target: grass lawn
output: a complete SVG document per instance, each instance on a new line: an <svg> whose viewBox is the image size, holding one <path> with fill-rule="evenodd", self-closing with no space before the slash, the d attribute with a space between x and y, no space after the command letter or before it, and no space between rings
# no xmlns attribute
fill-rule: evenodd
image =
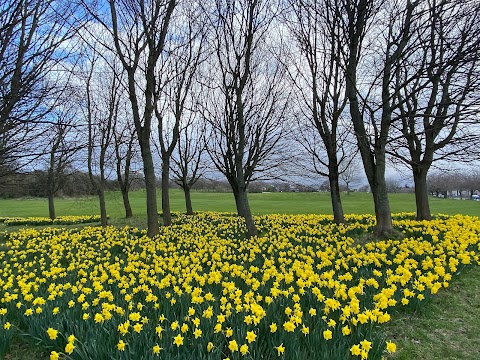
<svg viewBox="0 0 480 360"><path fill-rule="evenodd" d="M442 359L460 359L469 360L480 359L480 318L478 314L480 310L480 268L474 267L453 279L448 289L444 289L418 312L414 313L403 312L392 314L392 320L386 328L387 337L397 343L397 353L390 355L387 359L423 359L427 360ZM329 193L251 193L249 199L254 214L280 213L295 214L308 213L331 213ZM127 224L143 228L145 221L145 191L131 192L131 203L135 215L133 219L124 219L121 197L118 192L107 193L107 210L112 224L120 226ZM14 217L48 216L47 200L43 199L1 199L0 204L0 216ZM226 193L192 192L192 200L195 211L235 211L233 195ZM458 214L480 216L480 202L474 201L430 198L431 213ZM93 197L74 199L56 199L57 215L87 215L98 214L97 198ZM370 193L353 193L349 195L343 195L344 213L373 213L373 202ZM26 344L20 339L16 339L5 359L16 360L38 359L47 360L49 355ZM390 201L392 212L415 212L414 194L390 194ZM171 190L171 206L173 211L185 211L183 193L179 190ZM18 227L7 227L0 223L0 230L13 230Z"/></svg>
<svg viewBox="0 0 480 360"><path fill-rule="evenodd" d="M249 198L253 214L269 214L273 213L300 214L310 213L319 214L331 214L331 206L329 193L250 193ZM25 217L48 216L48 205L46 199L34 198L30 199L0 199L0 217L13 216ZM235 211L233 195L229 193L192 192L192 202L195 211ZM66 215L86 215L99 214L97 197L87 197L85 198L59 198L55 200L57 216ZM443 199L431 197L430 204L432 213L475 215L480 215L480 202L469 200L461 200ZM349 195L343 194L343 205L345 213L354 213L358 214L374 212L373 202L371 193L352 193ZM389 198L392 212L415 212L414 194L390 194ZM124 215L122 200L119 192L110 192L106 194L107 200L107 212L112 219L121 219ZM145 191L136 191L129 194L134 215L141 217L145 217ZM171 191L171 210L176 211L185 211L183 192L175 189ZM159 203L159 212L161 209L161 197L159 192L157 199Z"/></svg>
<svg viewBox="0 0 480 360"><path fill-rule="evenodd" d="M419 312L409 314L403 313L392 315L392 321L387 327L387 337L397 343L398 352L389 358L400 360L420 359L425 360L480 360L480 267L475 267L456 277L448 289L443 289Z"/></svg>

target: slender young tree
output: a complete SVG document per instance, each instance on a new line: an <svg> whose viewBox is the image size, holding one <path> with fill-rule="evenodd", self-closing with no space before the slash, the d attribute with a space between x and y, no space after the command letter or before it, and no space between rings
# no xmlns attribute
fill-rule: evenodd
<svg viewBox="0 0 480 360"><path fill-rule="evenodd" d="M162 163L162 213L164 226L171 225L171 218L169 194L171 161L172 155L179 140L181 126L186 108L193 105L188 103L191 97L191 93L198 67L204 59L205 23L204 13L199 6L190 3L178 8L178 19L172 23L172 32L176 35L168 44L167 50L168 55L161 64L158 76L164 81L160 81L154 96L156 121L158 121L158 147Z"/></svg>
<svg viewBox="0 0 480 360"><path fill-rule="evenodd" d="M106 166L109 146L112 144L113 132L113 127L118 118L120 85L119 84L119 77L117 73L109 71L109 68L102 68L102 64L97 61L98 58L94 56L88 65L89 67L85 87L86 109L88 137L88 151L87 162L89 178L97 193L99 198L101 222L102 226L107 226L108 221L105 198L106 170ZM98 180L94 175L94 167L95 155L98 155L98 167L99 175ZM107 77L107 87L101 86L105 84L99 84L98 79L104 81Z"/></svg>
<svg viewBox="0 0 480 360"><path fill-rule="evenodd" d="M180 131L176 153L172 158L171 170L174 175L174 182L182 188L184 192L186 211L187 215L194 215L191 198L191 189L194 185L205 173L207 166L205 157L206 153L206 123L197 117L195 111L190 111L189 115Z"/></svg>
<svg viewBox="0 0 480 360"><path fill-rule="evenodd" d="M345 162L343 167L339 173L340 179L346 186L346 192L349 196L353 185L359 181L362 170L357 156L354 156L349 162Z"/></svg>
<svg viewBox="0 0 480 360"><path fill-rule="evenodd" d="M125 217L129 218L133 216L133 212L131 206L129 198L129 194L131 182L131 175L130 175L132 163L136 155L136 149L134 146L135 136L135 132L126 120L122 125L120 121L116 121L113 125L113 142L115 154L115 168L118 182L122 195L122 199L125 211ZM129 111L125 109L123 112L125 117L129 115Z"/></svg>
<svg viewBox="0 0 480 360"><path fill-rule="evenodd" d="M208 99L204 117L209 121L211 132L208 137L208 152L215 167L224 174L232 188L238 214L245 218L248 236L257 236L257 229L254 222L247 195L248 184L257 175L279 165L273 158L279 142L283 134L283 119L285 114L286 102L282 87L283 69L266 50L268 43L266 36L275 16L275 4L264 0L229 1L215 0L212 12L212 27L214 31L212 47L216 56L212 66L212 75L219 75L212 79L212 90L208 92Z"/></svg>
<svg viewBox="0 0 480 360"><path fill-rule="evenodd" d="M349 134L351 129L342 122L347 101L345 94L345 79L343 59L340 55L340 49L343 45L341 37L339 36L342 18L336 8L330 5L328 1L320 2L313 0L290 0L286 23L294 40L293 56L289 59L289 63L294 69L291 78L296 90L299 110L302 114L297 119L299 123L295 136L299 144L309 156L309 163L306 168L318 174L328 177L330 185L331 200L335 223L344 222L344 214L340 195L339 176L339 169L343 162L347 162L351 157L351 152L347 145Z"/></svg>
<svg viewBox="0 0 480 360"><path fill-rule="evenodd" d="M48 153L48 160L46 186L46 191L48 203L49 216L52 220L56 218L55 205L54 198L58 191L62 189L72 165L75 160L75 154L84 147L78 144L76 140L78 133L78 127L76 126L77 114L77 108L68 103L57 107L50 115L52 118L51 130L49 131L50 145Z"/></svg>
<svg viewBox="0 0 480 360"><path fill-rule="evenodd" d="M132 109L132 114L142 158L146 190L147 224L148 228L147 235L152 237L158 234L159 230L155 170L151 147L152 121L155 115L156 95L161 86L158 82L160 78L157 71L160 59L164 52L171 19L177 4L177 0L160 1L138 0L106 0L101 2L97 8L93 8L92 3L88 1L82 1L87 12L95 18L110 35L113 42L113 50L120 61L126 73L127 81L127 87ZM106 2L108 9L107 13L101 11ZM104 41L103 46L109 47L109 43Z"/></svg>

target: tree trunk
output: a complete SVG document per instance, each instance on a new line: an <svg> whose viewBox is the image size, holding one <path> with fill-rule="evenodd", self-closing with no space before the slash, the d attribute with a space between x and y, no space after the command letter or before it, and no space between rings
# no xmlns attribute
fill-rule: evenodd
<svg viewBox="0 0 480 360"><path fill-rule="evenodd" d="M122 197L125 211L125 217L128 218L132 217L133 215L132 209L131 206L129 199L129 194L128 187L126 186L121 186Z"/></svg>
<svg viewBox="0 0 480 360"><path fill-rule="evenodd" d="M383 172L375 172L375 184L370 184L374 202L375 211L376 219L377 223L375 229L375 235L380 238L384 237L388 237L394 231L390 208L389 204L387 188L384 174L384 170ZM377 167L377 171L379 170Z"/></svg>
<svg viewBox="0 0 480 360"><path fill-rule="evenodd" d="M55 182L53 171L53 165L54 167L53 158L53 154L52 152L51 157L50 168L48 169L47 178L47 194L48 202L49 216L52 221L56 218L54 202L54 190L55 186L54 182Z"/></svg>
<svg viewBox="0 0 480 360"><path fill-rule="evenodd" d="M54 202L55 186L56 188L54 171L55 166L55 153L59 145L60 135L57 139L50 152L50 159L49 166L47 174L47 194L48 200L49 216L52 221L56 218Z"/></svg>
<svg viewBox="0 0 480 360"><path fill-rule="evenodd" d="M424 169L414 169L413 174L414 174L415 194L417 217L416 215L417 220L431 220L431 214L429 204L427 184L427 171Z"/></svg>
<svg viewBox="0 0 480 360"><path fill-rule="evenodd" d="M187 186L184 187L184 192L186 208L186 214L189 215L194 215L191 199L190 188Z"/></svg>
<svg viewBox="0 0 480 360"><path fill-rule="evenodd" d="M237 188L232 186L233 193L235 201L236 208L237 210L237 214L240 216L245 217L243 212L244 210L241 206L241 205L239 201L239 193Z"/></svg>
<svg viewBox="0 0 480 360"><path fill-rule="evenodd" d="M116 166L117 181L118 183L122 194L122 198L125 211L125 217L128 218L133 217L133 213L129 199L130 178L130 167L132 152L133 140L135 139L131 136L128 146L127 152L125 160L125 167L124 172L122 175L121 161L122 159L120 153L120 145L115 135L115 144Z"/></svg>
<svg viewBox="0 0 480 360"><path fill-rule="evenodd" d="M49 188L48 193L48 202L49 216L51 220L54 220L56 218L54 200L54 195L53 193Z"/></svg>
<svg viewBox="0 0 480 360"><path fill-rule="evenodd" d="M344 222L344 215L343 208L341 200L339 184L338 178L338 174L334 171L329 171L329 178L330 190L331 200L335 223L339 224Z"/></svg>
<svg viewBox="0 0 480 360"><path fill-rule="evenodd" d="M170 162L168 158L162 162L162 204L163 222L164 226L170 226L172 222L171 219L171 215L169 197L169 178Z"/></svg>
<svg viewBox="0 0 480 360"><path fill-rule="evenodd" d="M108 224L107 213L106 208L105 195L104 186L103 182L102 182L99 187L98 191L100 210L101 222L101 226L105 228Z"/></svg>
<svg viewBox="0 0 480 360"><path fill-rule="evenodd" d="M371 151L369 139L365 128L363 116L360 110L356 90L356 71L357 61L355 57L358 50L358 46L354 46L350 56L346 74L346 93L350 102L350 112L356 135L357 141L365 171L372 193L374 201L376 221L375 236L382 237L393 231L393 227L387 193L385 178L385 148L377 148L374 155Z"/></svg>
<svg viewBox="0 0 480 360"><path fill-rule="evenodd" d="M149 143L145 144L145 141L142 141L141 145L142 161L143 159L146 193L147 222L148 229L147 232L147 236L153 237L159 233L158 212L157 204L156 185L156 181L155 177L154 166L152 156L150 149Z"/></svg>
<svg viewBox="0 0 480 360"><path fill-rule="evenodd" d="M246 224L248 237L257 236L258 232L253 219L250 208L247 194L246 189L239 189L238 194L236 198L237 209L240 216L244 217Z"/></svg>

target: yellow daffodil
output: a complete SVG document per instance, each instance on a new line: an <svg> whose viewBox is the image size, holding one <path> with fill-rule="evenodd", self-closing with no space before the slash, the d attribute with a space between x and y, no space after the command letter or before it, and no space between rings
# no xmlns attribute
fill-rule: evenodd
<svg viewBox="0 0 480 360"><path fill-rule="evenodd" d="M184 344L184 337L182 337L179 333L178 335L174 337L174 339L173 344L177 346L178 347Z"/></svg>
<svg viewBox="0 0 480 360"><path fill-rule="evenodd" d="M277 350L277 355L280 356L283 354L284 354L285 350L285 347L283 345L283 343L278 346L274 348Z"/></svg>

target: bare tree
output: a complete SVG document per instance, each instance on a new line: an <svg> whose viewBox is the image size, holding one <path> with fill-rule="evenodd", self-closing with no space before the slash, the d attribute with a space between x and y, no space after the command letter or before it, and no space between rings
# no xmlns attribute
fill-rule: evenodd
<svg viewBox="0 0 480 360"><path fill-rule="evenodd" d="M402 186L401 185L400 179L399 179L395 177L387 177L386 180L387 192L390 193L398 193Z"/></svg>
<svg viewBox="0 0 480 360"><path fill-rule="evenodd" d="M476 1L460 1L441 0L425 3L425 13L422 19L423 27L416 34L417 40L422 46L406 60L396 73L396 83L406 83L408 78L415 74L416 79L395 94L399 105L397 116L402 120L394 126L397 131L393 136L392 146L389 152L412 169L415 186L417 220L430 220L431 216L428 197L427 174L433 163L440 160L472 161L479 158L480 151L470 145L480 141L478 130L478 117L480 105L480 26L480 4Z"/></svg>
<svg viewBox="0 0 480 360"><path fill-rule="evenodd" d="M171 169L174 175L174 182L182 188L184 192L187 215L194 215L192 204L190 191L195 184L205 173L208 167L205 157L206 153L206 123L197 117L195 111L190 111L187 119L180 131L176 153L172 158Z"/></svg>
<svg viewBox="0 0 480 360"><path fill-rule="evenodd" d="M135 132L130 125L126 117L130 115L130 112L126 109L124 109L123 113L125 121L122 124L119 118L113 125L113 144L115 152L115 166L117 179L122 195L122 199L125 211L125 217L128 218L133 216L133 212L131 206L129 198L129 192L131 184L131 170L132 162L135 158L136 154L136 149L134 146Z"/></svg>
<svg viewBox="0 0 480 360"><path fill-rule="evenodd" d="M353 153L348 145L350 129L344 121L344 111L346 106L344 62L340 54L343 39L339 36L342 18L336 8L330 5L328 1L322 2L311 0L290 0L290 6L291 14L287 12L287 24L295 40L295 47L289 63L294 68L294 72L291 76L298 96L300 116L298 118L301 122L296 132L296 139L309 156L309 169L313 169L315 173L328 177L330 184L331 200L335 223L340 223L344 221L343 209L340 195L339 176L339 168L344 163L350 161Z"/></svg>
<svg viewBox="0 0 480 360"><path fill-rule="evenodd" d="M451 173L448 171L433 171L428 174L427 181L427 185L430 192L433 196L447 198L448 194L448 190L450 192L452 183L453 183Z"/></svg>
<svg viewBox="0 0 480 360"><path fill-rule="evenodd" d="M5 0L0 3L0 148L0 178L49 151L38 145L38 139L49 129L45 126L47 116L52 110L64 84L60 79L64 74L58 70L62 62L68 55L68 47L65 43L75 32L72 26L67 21L74 10L71 2L60 0L51 1L33 0ZM72 31L64 31L67 27Z"/></svg>
<svg viewBox="0 0 480 360"><path fill-rule="evenodd" d="M392 123L394 121L393 114L398 104L395 103L395 95L401 86L395 83L395 73L406 53L411 52L411 41L415 20L417 16L418 1L392 2L378 2L367 0L346 0L341 3L341 10L345 18L345 25L343 33L347 47L346 56L346 92L350 105L350 113L365 171L373 196L376 219L375 235L384 236L393 231L393 226L385 179L386 157L386 148ZM362 78L362 85L358 78L362 62L365 57L366 50L375 53L376 49L372 48L377 41L377 58L369 58L369 63L362 65L372 72L370 78ZM376 24L374 33L368 31L373 20ZM379 21L380 15L377 19L374 14L380 14L383 20ZM367 40L370 42L369 46L364 46Z"/></svg>
<svg viewBox="0 0 480 360"><path fill-rule="evenodd" d="M151 146L152 121L154 117L156 105L156 95L160 87L158 71L159 60L164 52L171 19L177 4L177 0L159 1L135 0L106 0L99 3L96 9L90 1L82 1L85 8L108 33L113 41L113 49L125 70L127 79L127 87L132 109L132 115L141 152L147 197L146 201L147 213L148 236L152 237L158 234L159 230L155 172ZM109 10L105 13L102 6L106 4ZM109 48L108 41L102 44Z"/></svg>
<svg viewBox="0 0 480 360"><path fill-rule="evenodd" d="M359 182L362 170L361 166L356 156L349 162L344 163L345 166L339 171L340 180L344 183L346 187L347 195L350 195L351 190L353 185Z"/></svg>
<svg viewBox="0 0 480 360"><path fill-rule="evenodd" d="M172 23L172 31L175 35L174 40L170 41L167 47L168 54L159 69L159 76L163 81L159 81L159 86L154 96L156 118L158 122L158 135L159 151L162 162L162 215L164 225L171 225L171 219L169 193L171 160L172 154L179 140L180 130L186 107L192 107L189 101L198 66L204 59L205 22L204 11L190 3L178 8L179 14L177 21Z"/></svg>
<svg viewBox="0 0 480 360"><path fill-rule="evenodd" d="M276 148L283 134L282 123L285 114L286 102L282 87L283 69L265 49L267 44L266 36L275 14L275 4L261 0L231 1L215 0L212 18L212 27L214 31L213 47L216 55L216 60L212 66L212 74L217 76L212 79L212 90L208 92L207 104L205 108L205 117L209 122L211 133L208 137L208 152L216 168L223 173L232 188L238 214L245 218L249 237L258 233L251 213L247 193L248 183L261 174L267 172L279 164L274 160Z"/></svg>
<svg viewBox="0 0 480 360"><path fill-rule="evenodd" d="M466 189L468 190L469 196L471 199L475 195L480 195L480 171L477 166L473 167L474 166L470 166L466 171L468 172L465 175L465 181L464 181Z"/></svg>
<svg viewBox="0 0 480 360"><path fill-rule="evenodd" d="M76 125L77 117L77 108L68 102L62 106L58 105L50 115L53 118L50 126L51 130L49 131L50 147L48 154L48 159L46 192L48 200L49 217L53 220L56 216L54 198L58 191L62 189L69 171L75 159L75 154L84 147L77 143L76 139L78 134L78 130Z"/></svg>
<svg viewBox="0 0 480 360"><path fill-rule="evenodd" d="M98 58L95 53L87 65L89 67L85 85L86 110L88 137L87 143L88 147L87 165L89 177L92 184L96 190L99 198L101 222L102 226L107 226L107 215L105 198L105 194L107 151L112 142L113 134L113 124L117 121L119 108L119 90L120 92L119 74L111 71L111 68L103 66L98 62ZM98 148L98 163L97 163L99 174L98 180L94 177L95 155L97 155ZM105 80L107 80L107 87L105 88ZM101 78L102 84L98 83Z"/></svg>

